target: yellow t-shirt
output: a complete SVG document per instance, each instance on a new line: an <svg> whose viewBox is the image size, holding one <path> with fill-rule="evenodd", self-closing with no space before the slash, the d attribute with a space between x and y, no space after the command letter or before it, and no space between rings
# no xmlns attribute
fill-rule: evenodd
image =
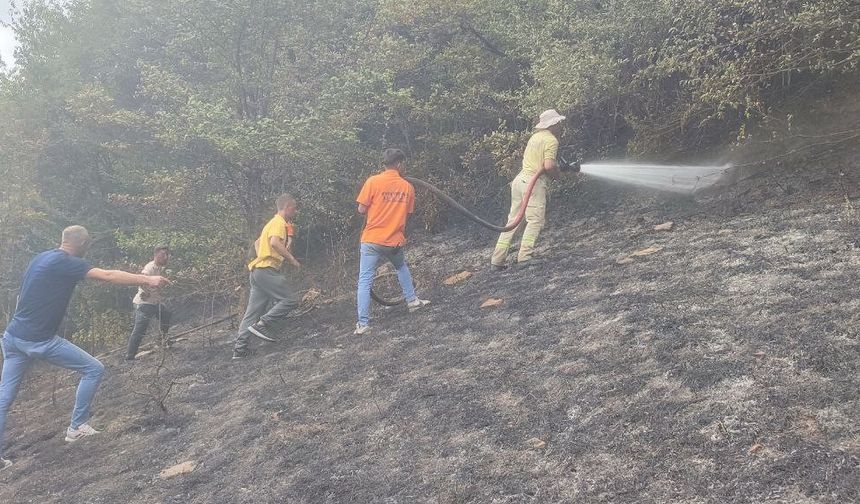
<svg viewBox="0 0 860 504"><path fill-rule="evenodd" d="M537 130L530 138L524 151L522 169L520 174L529 176L533 175L542 167L545 160L555 160L556 158L559 145L558 139L548 130Z"/></svg>
<svg viewBox="0 0 860 504"><path fill-rule="evenodd" d="M271 248L270 241L270 237L278 237L286 241L287 237L287 223L284 218L277 214L265 225L260 235L258 244L257 257L248 264L248 269L263 268L268 267L279 269L283 261L283 257Z"/></svg>

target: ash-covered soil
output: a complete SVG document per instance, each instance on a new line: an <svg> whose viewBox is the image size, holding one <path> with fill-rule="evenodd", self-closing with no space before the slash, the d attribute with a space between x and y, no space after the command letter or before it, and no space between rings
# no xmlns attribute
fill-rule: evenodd
<svg viewBox="0 0 860 504"><path fill-rule="evenodd" d="M412 316L397 308L376 310L371 336L353 337L354 300L338 299L292 321L281 344L255 344L256 354L246 361L230 362L231 330L225 325L177 344L156 377L157 351L130 367L118 366L115 354L105 357L109 372L96 401L93 424L106 430L101 435L68 446L62 438L76 383L70 375L37 370L24 386L9 420L7 451L16 465L0 474L0 501L12 503L428 503L847 503L860 501L860 346L858 340L860 262L857 169L854 154L822 158L789 175L770 169L697 201L627 192L590 182L551 202L550 223L540 242L541 265L492 274L486 267L495 235L472 227L427 238L409 250L414 270L433 305ZM161 480L159 471L186 460L198 462L194 472ZM442 285L443 278L464 270L474 271L472 278L453 286ZM663 249L623 265L617 259L654 245ZM172 381L164 412L151 400ZM670 232L655 232L652 226L670 220L676 224ZM478 308L489 297L504 300L500 307Z"/></svg>

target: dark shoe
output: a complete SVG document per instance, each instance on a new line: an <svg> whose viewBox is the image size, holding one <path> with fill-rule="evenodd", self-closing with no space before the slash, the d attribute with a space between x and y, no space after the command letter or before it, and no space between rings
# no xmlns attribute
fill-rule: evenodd
<svg viewBox="0 0 860 504"><path fill-rule="evenodd" d="M234 350L232 355L232 359L230 360L237 360L244 359L250 356L250 352L247 348L243 350Z"/></svg>
<svg viewBox="0 0 860 504"><path fill-rule="evenodd" d="M508 266L503 264L504 265L491 264L491 267L492 271L496 272L500 272L504 271L508 269Z"/></svg>
<svg viewBox="0 0 860 504"><path fill-rule="evenodd" d="M264 325L260 322L258 322L248 327L248 331L252 334L261 339L270 342L276 342L278 341L273 333L272 328L268 326Z"/></svg>

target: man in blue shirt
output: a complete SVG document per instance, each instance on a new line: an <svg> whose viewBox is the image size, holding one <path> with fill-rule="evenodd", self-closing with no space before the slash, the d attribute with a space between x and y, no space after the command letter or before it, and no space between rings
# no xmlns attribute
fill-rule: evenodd
<svg viewBox="0 0 860 504"><path fill-rule="evenodd" d="M0 376L0 470L10 466L11 462L3 457L3 439L6 417L17 394L19 386L27 370L35 360L44 360L54 365L79 372L83 375L78 387L71 422L65 433L65 441L70 442L99 433L86 423L90 415L90 406L102 378L104 365L81 348L56 335L66 311L76 284L85 279L93 279L121 285L130 285L157 288L168 283L164 277L133 274L120 271L94 268L82 258L89 249L91 241L87 230L81 226L72 226L63 230L61 247L37 255L30 263L24 275L16 311L2 338L3 367Z"/></svg>

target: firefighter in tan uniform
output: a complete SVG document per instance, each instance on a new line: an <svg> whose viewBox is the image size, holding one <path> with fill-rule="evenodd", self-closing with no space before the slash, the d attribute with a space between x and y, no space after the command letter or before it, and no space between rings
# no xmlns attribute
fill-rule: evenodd
<svg viewBox="0 0 860 504"><path fill-rule="evenodd" d="M561 122L566 118L553 109L540 113L539 122L535 127L536 131L530 138L524 151L522 169L511 183L511 206L508 221L514 219L520 210L524 194L532 177L542 168L545 172L535 184L525 212L524 220L517 228L500 234L490 261L494 269L501 270L506 268L506 257L514 237L521 229L523 230L517 262L526 265L532 258L536 241L545 222L547 184L546 177L557 179L560 175L559 167L556 160L559 146L558 136L561 129Z"/></svg>

